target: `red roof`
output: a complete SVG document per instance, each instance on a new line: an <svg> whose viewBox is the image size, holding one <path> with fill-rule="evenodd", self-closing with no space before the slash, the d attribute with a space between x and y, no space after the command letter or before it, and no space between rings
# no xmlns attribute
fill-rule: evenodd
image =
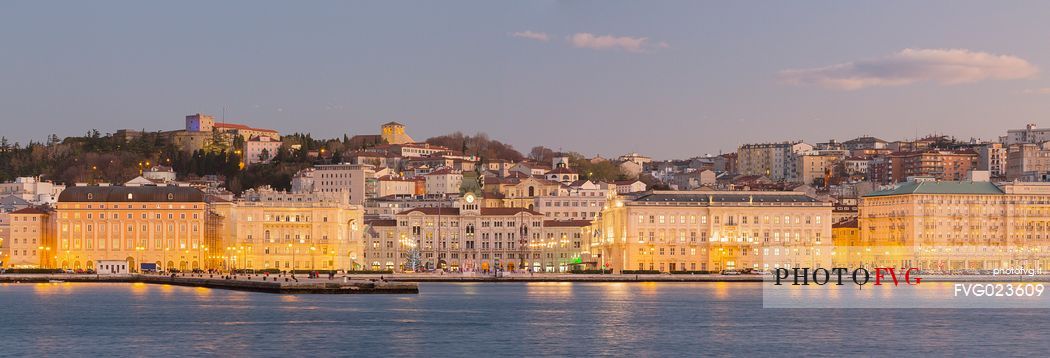
<svg viewBox="0 0 1050 358"><path fill-rule="evenodd" d="M265 132L270 132L277 133L277 130L259 128L255 128L240 124L230 123L216 123L213 127L220 128L227 128L234 129L251 130Z"/></svg>
<svg viewBox="0 0 1050 358"><path fill-rule="evenodd" d="M49 212L47 211L37 207L27 207L22 209L20 209L12 212L9 214L46 214Z"/></svg>

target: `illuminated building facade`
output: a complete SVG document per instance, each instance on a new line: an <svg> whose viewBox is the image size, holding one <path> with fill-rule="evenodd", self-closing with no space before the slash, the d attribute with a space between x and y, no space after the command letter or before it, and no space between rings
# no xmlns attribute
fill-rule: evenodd
<svg viewBox="0 0 1050 358"><path fill-rule="evenodd" d="M564 272L589 260L589 221L545 221L544 214L525 208L488 207L473 193L467 193L451 207L431 207L410 209L396 214L393 219L370 220L366 233L365 256L370 269L404 271L441 269L458 272L492 272L496 270L531 270L535 272Z"/></svg>
<svg viewBox="0 0 1050 358"><path fill-rule="evenodd" d="M5 248L0 259L3 263L2 267L21 268L44 268L53 266L54 256L54 215L53 211L35 207L29 207L10 212L8 217L10 230L7 237L0 237Z"/></svg>
<svg viewBox="0 0 1050 358"><path fill-rule="evenodd" d="M864 261L870 265L902 265L936 271L963 270L979 270L999 268L1050 268L1050 262L1047 258L1050 249L1050 183L1010 183L999 185L988 182L952 182L910 181L891 189L872 193L862 197L859 212L860 243L868 256Z"/></svg>
<svg viewBox="0 0 1050 358"><path fill-rule="evenodd" d="M125 260L135 272L141 267L140 263L155 264L158 269L183 271L206 268L205 258L215 245L204 241L206 206L203 193L196 188L173 186L76 186L67 188L59 196L56 211L56 236L53 254L55 267L71 269L93 269L99 260Z"/></svg>
<svg viewBox="0 0 1050 358"><path fill-rule="evenodd" d="M222 218L223 224L219 231L221 244L216 255L220 267L232 269L293 271L291 270L356 270L361 268L362 246L363 211L360 206L348 204L349 199L340 193L291 193L262 189L246 191L240 199L232 202L212 204L212 211Z"/></svg>
<svg viewBox="0 0 1050 358"><path fill-rule="evenodd" d="M653 270L663 272L686 271L714 271L738 269L768 270L783 267L829 267L832 249L831 228L832 205L798 192L653 191L631 200L616 200L602 215L598 243L607 266L617 272L625 270Z"/></svg>

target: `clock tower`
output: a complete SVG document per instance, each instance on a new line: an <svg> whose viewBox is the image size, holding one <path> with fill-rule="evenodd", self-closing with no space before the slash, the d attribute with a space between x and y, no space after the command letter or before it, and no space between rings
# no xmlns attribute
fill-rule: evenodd
<svg viewBox="0 0 1050 358"><path fill-rule="evenodd" d="M457 207L458 205L460 211L460 215L470 216L471 215L480 215L481 198L476 196L473 192L468 192L461 197L457 202Z"/></svg>
<svg viewBox="0 0 1050 358"><path fill-rule="evenodd" d="M480 211L482 199L483 176L477 171L463 172L463 180L460 189L461 198L457 202L461 215L480 215Z"/></svg>

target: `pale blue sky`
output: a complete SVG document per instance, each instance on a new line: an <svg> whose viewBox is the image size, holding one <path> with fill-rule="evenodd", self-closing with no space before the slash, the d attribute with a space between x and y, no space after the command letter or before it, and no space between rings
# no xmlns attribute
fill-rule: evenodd
<svg viewBox="0 0 1050 358"><path fill-rule="evenodd" d="M95 127L107 133L122 128L177 129L187 113L204 112L218 115L225 104L228 120L287 132L306 131L320 137L375 133L380 123L395 120L406 124L417 140L453 131L486 132L526 153L533 144L608 156L636 151L660 158L679 158L734 149L743 142L802 139L812 142L869 134L892 140L932 132L989 139L1032 121L1050 127L1050 55L1050 3L934 1L864 4L830 1L753 2L483 1L356 2L183 1L175 2L107 1L7 1L0 2L0 99L4 136L18 141L43 140L48 134L77 135ZM601 40L574 44L568 37L584 33L612 36L610 48L600 48ZM859 74L872 76L850 90L837 79ZM935 59L900 53L908 48L931 50ZM547 42L511 35L524 31L547 34ZM780 74L787 69L811 69L800 79ZM627 42L647 37L636 49ZM824 67L861 61L857 66Z"/></svg>

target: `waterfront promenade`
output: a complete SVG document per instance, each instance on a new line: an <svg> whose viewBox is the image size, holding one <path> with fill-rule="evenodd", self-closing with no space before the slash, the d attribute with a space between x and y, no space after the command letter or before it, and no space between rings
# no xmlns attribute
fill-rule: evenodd
<svg viewBox="0 0 1050 358"><path fill-rule="evenodd" d="M243 275L229 276L205 274L165 275L124 274L118 275L73 274L0 274L0 283L89 282L141 283L184 286L286 294L415 294L419 292L418 284L411 282L396 282L364 277L336 277L330 280L326 278L309 279L287 276Z"/></svg>
<svg viewBox="0 0 1050 358"><path fill-rule="evenodd" d="M79 282L136 282L275 293L312 294L419 293L418 283L433 282L653 282L758 282L775 279L772 275L670 274L611 274L509 273L492 274L476 273L398 273L394 274L366 274L336 275L332 280L323 275L319 278L308 278L304 275L280 275L242 274L230 276L210 274L147 275L133 274L115 275L75 274L0 274L0 283ZM923 282L1050 282L1050 275L922 275ZM891 282L889 277L884 277L885 282ZM784 281L789 284L793 279L789 278Z"/></svg>

